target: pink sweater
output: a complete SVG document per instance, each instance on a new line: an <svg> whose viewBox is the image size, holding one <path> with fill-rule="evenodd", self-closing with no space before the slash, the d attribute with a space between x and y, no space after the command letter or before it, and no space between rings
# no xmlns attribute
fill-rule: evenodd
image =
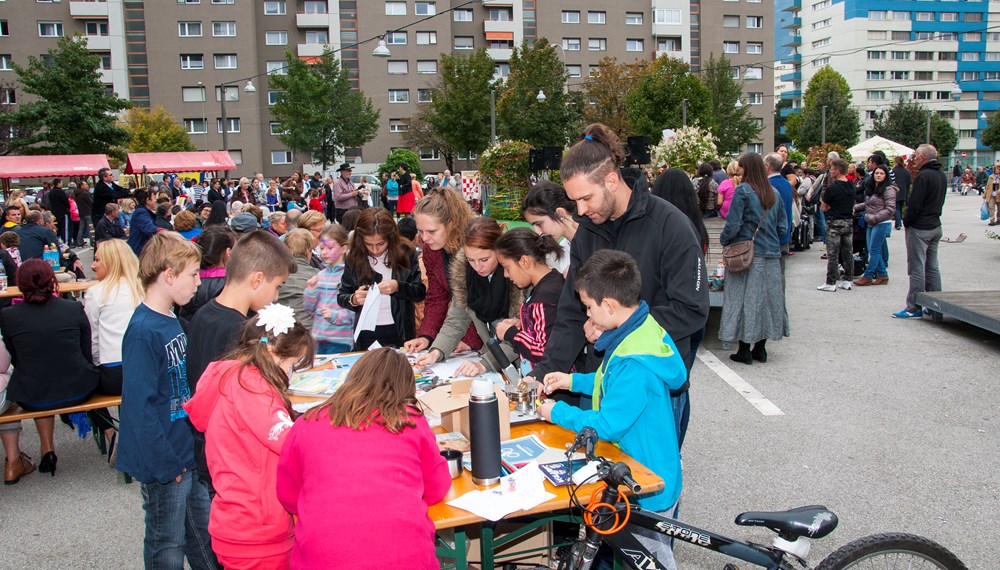
<svg viewBox="0 0 1000 570"><path fill-rule="evenodd" d="M288 512L297 516L291 569L332 568L405 568L413 570L439 568L434 545L434 526L428 515L428 506L441 501L451 487L451 479L432 432L422 415L413 416L416 426L394 435L374 423L365 432L332 426L325 409L317 418L297 420L288 437L279 459L277 489L278 499Z"/></svg>

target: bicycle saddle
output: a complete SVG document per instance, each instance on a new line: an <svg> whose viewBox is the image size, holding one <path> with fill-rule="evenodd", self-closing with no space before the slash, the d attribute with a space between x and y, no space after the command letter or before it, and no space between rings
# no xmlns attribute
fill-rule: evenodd
<svg viewBox="0 0 1000 570"><path fill-rule="evenodd" d="M827 536L837 527L838 517L824 506L814 505L795 508L786 511L770 512L745 512L738 515L735 520L735 524L743 526L762 526L770 529L784 536L815 538L821 538Z"/></svg>

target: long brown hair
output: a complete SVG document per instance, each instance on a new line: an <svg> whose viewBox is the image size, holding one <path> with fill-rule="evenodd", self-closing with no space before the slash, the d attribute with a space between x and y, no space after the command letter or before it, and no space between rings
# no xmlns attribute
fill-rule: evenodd
<svg viewBox="0 0 1000 570"><path fill-rule="evenodd" d="M288 374L272 358L270 348L278 358L299 357L292 366L292 370L301 370L312 367L316 351L316 344L308 329L298 322L289 330L279 335L267 332L264 326L256 325L256 318L252 318L243 325L239 339L235 347L220 360L235 360L241 362L226 373L236 370L236 376L241 387L248 390L242 381L243 373L248 366L254 366L269 385L275 388L290 416L294 417L292 406L286 394L289 384Z"/></svg>
<svg viewBox="0 0 1000 570"><path fill-rule="evenodd" d="M352 367L343 384L336 393L321 405L308 411L305 420L317 419L324 409L328 410L331 425L335 427L342 426L361 431L365 430L374 422L393 434L397 434L407 427L416 427L413 417L421 415L418 410L415 392L415 380L412 368L405 356L393 349L386 347L365 353Z"/></svg>
<svg viewBox="0 0 1000 570"><path fill-rule="evenodd" d="M594 123L586 127L579 141L572 146L562 160L560 171L560 177L565 182L579 175L586 175L589 181L593 183L598 183L606 177L609 172L618 172L618 168L623 164L625 157L625 149L615 132L603 124Z"/></svg>
<svg viewBox="0 0 1000 570"><path fill-rule="evenodd" d="M345 260L347 265L351 266L357 274L358 283L365 284L374 282L374 270L370 261L371 257L364 242L365 237L379 236L387 241L386 264L394 273L398 270L409 268L412 249L408 242L401 239L397 225L387 210L383 208L368 208L362 212L356 223Z"/></svg>
<svg viewBox="0 0 1000 570"><path fill-rule="evenodd" d="M740 168L744 171L743 182L748 183L757 195L764 209L767 210L774 205L775 201L774 191L769 182L762 157L758 153L752 152L748 152L741 155L737 161Z"/></svg>
<svg viewBox="0 0 1000 570"><path fill-rule="evenodd" d="M451 254L456 253L463 243L463 231L474 216L469 206L456 192L450 190L438 191L430 192L417 202L413 214L430 216L443 226L447 234L444 249Z"/></svg>

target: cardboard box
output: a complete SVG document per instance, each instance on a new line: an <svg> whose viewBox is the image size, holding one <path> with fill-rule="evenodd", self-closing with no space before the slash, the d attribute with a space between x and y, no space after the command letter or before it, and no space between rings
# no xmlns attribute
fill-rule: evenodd
<svg viewBox="0 0 1000 570"><path fill-rule="evenodd" d="M447 431L461 433L470 440L468 409L472 379L454 380L450 385L438 387L420 396L418 400L425 410L441 417L441 426ZM495 385L494 389L498 399L500 426L500 438L502 442L510 439L510 407L508 398L500 386Z"/></svg>

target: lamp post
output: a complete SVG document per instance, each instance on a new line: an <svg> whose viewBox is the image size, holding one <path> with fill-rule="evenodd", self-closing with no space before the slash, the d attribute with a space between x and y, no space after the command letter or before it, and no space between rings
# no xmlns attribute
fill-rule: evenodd
<svg viewBox="0 0 1000 570"><path fill-rule="evenodd" d="M687 124L687 113L688 99L684 98L686 99L682 99L682 127L686 128Z"/></svg>
<svg viewBox="0 0 1000 570"><path fill-rule="evenodd" d="M226 109L226 93L228 88L232 87L239 88L238 84L224 83L215 86L220 91L221 109L221 124L223 150L228 154L229 149L228 142L228 121ZM253 85L252 80L248 80L243 89L246 93L251 94L256 92L256 87ZM228 170L226 170L223 175L228 177Z"/></svg>
<svg viewBox="0 0 1000 570"><path fill-rule="evenodd" d="M496 143L497 138L496 135L496 116L495 93L495 89L490 89L490 106L491 120L490 124L491 132L491 145Z"/></svg>
<svg viewBox="0 0 1000 570"><path fill-rule="evenodd" d="M821 111L821 141L824 145L826 141L826 117L827 105L823 105Z"/></svg>

